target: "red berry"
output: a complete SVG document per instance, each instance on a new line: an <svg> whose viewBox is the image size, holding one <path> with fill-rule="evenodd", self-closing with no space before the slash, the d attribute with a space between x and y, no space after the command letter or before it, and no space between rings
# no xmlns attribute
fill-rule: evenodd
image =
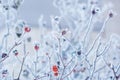
<svg viewBox="0 0 120 80"><path fill-rule="evenodd" d="M58 73L54 73L54 76L58 76Z"/></svg>
<svg viewBox="0 0 120 80"><path fill-rule="evenodd" d="M55 64L52 68L53 70L53 72L58 72L58 68Z"/></svg>
<svg viewBox="0 0 120 80"><path fill-rule="evenodd" d="M18 53L19 52L15 53L15 56L19 55L18 54Z"/></svg>
<svg viewBox="0 0 120 80"><path fill-rule="evenodd" d="M37 45L35 45L34 48L37 52L39 50L39 46Z"/></svg>
<svg viewBox="0 0 120 80"><path fill-rule="evenodd" d="M24 28L25 32L30 32L31 30L31 28L30 27L26 27Z"/></svg>

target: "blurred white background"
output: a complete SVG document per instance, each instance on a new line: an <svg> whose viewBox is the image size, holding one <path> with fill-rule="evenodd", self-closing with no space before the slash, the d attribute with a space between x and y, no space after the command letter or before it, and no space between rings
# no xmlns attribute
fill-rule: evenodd
<svg viewBox="0 0 120 80"><path fill-rule="evenodd" d="M38 25L38 20L41 14L44 14L44 20L46 20L47 21L49 26L50 26L50 16L52 15L59 16L60 14L58 9L53 6L53 0L24 0L24 2L22 6L21 5L18 11L19 18L24 20L28 22L27 23L34 27L37 27ZM107 25L106 30L107 31L106 35L111 35L111 33L116 33L120 35L120 26L119 28L120 22L120 4L119 6L120 0L105 0L102 2L107 5L112 3L112 8L115 12L116 15L111 19ZM1 16L0 18L0 19L1 24L4 20L2 20ZM4 26L0 24L0 28L2 26ZM8 0L4 0L2 1L6 1Z"/></svg>
<svg viewBox="0 0 120 80"><path fill-rule="evenodd" d="M38 19L40 15L40 14L44 14L45 20L50 21L50 17L48 16L53 15L58 15L58 16L60 15L58 10L53 5L53 0L33 0L35 1L31 0L25 0L23 5L21 6L19 10L19 14L20 18L24 19L25 20L30 24L34 26L38 26ZM113 7L112 7L116 14L114 17L109 23L106 28L107 32L106 34L110 35L112 33L116 33L120 35L120 25L119 27L120 23L120 4L119 6L120 0L105 0L104 3L104 4L108 4L112 3L113 5Z"/></svg>

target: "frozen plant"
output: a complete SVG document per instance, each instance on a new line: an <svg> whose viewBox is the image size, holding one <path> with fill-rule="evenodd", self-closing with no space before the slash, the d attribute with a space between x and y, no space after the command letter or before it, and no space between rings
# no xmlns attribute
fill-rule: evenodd
<svg viewBox="0 0 120 80"><path fill-rule="evenodd" d="M106 15L103 19L99 18L102 17L104 12L104 8L102 4L102 1L94 0L95 1L87 0L82 1L84 2L77 0L55 0L54 5L58 8L60 12L60 16L51 16L51 22L52 28L50 29L46 28L47 24L43 19L44 19L44 15L41 15L39 19L39 29L35 29L30 27L25 21L21 20L17 20L14 25L10 32L12 36L8 38L13 38L9 44L9 46L5 52L6 47L1 47L0 51L1 55L0 64L0 79L3 80L119 80L120 78L120 53L119 55L120 49L120 36L116 34L112 34L109 39L108 39L103 36L104 35L106 25L110 23L108 22L115 16L113 11L107 11ZM15 5L11 8L15 8L17 10L20 4L21 3L18 2L22 0L16 0L14 1ZM100 24L99 29L95 33L96 24ZM34 38L35 36L39 38L39 39L35 41ZM39 34L38 35L37 30L39 30ZM9 23L10 26L13 23ZM92 34L96 34L93 37ZM17 19L17 16L14 18ZM9 26L8 29L9 31Z"/></svg>

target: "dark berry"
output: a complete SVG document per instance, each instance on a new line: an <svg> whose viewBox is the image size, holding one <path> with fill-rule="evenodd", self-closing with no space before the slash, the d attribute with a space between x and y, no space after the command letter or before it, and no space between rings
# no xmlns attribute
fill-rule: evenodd
<svg viewBox="0 0 120 80"><path fill-rule="evenodd" d="M16 33L17 37L20 38L22 34L20 33Z"/></svg>
<svg viewBox="0 0 120 80"><path fill-rule="evenodd" d="M60 65L60 61L57 61L57 64Z"/></svg>
<svg viewBox="0 0 120 80"><path fill-rule="evenodd" d="M76 53L79 55L81 55L81 50Z"/></svg>
<svg viewBox="0 0 120 80"><path fill-rule="evenodd" d="M10 9L9 8L9 6L5 5L7 6L3 6L5 9L6 10Z"/></svg>
<svg viewBox="0 0 120 80"><path fill-rule="evenodd" d="M2 74L7 74L8 70L4 70L3 69Z"/></svg>
<svg viewBox="0 0 120 80"><path fill-rule="evenodd" d="M15 56L19 55L17 54L19 53L15 53Z"/></svg>
<svg viewBox="0 0 120 80"><path fill-rule="evenodd" d="M66 39L63 39L63 41L66 41Z"/></svg>
<svg viewBox="0 0 120 80"><path fill-rule="evenodd" d="M16 57L18 55L18 51L16 50L13 51L13 52Z"/></svg>
<svg viewBox="0 0 120 80"><path fill-rule="evenodd" d="M116 60L116 57L113 57L113 60Z"/></svg>
<svg viewBox="0 0 120 80"><path fill-rule="evenodd" d="M31 42L31 37L28 37L27 40L29 42Z"/></svg>
<svg viewBox="0 0 120 80"><path fill-rule="evenodd" d="M50 74L47 74L47 76L50 76Z"/></svg>
<svg viewBox="0 0 120 80"><path fill-rule="evenodd" d="M111 79L114 77L110 76L110 80Z"/></svg>
<svg viewBox="0 0 120 80"><path fill-rule="evenodd" d="M5 53L4 53L2 54L2 58L4 58L8 55Z"/></svg>
<svg viewBox="0 0 120 80"><path fill-rule="evenodd" d="M92 14L95 15L96 13L95 8L93 11L92 9Z"/></svg>
<svg viewBox="0 0 120 80"><path fill-rule="evenodd" d="M80 66L83 66L83 64L80 64Z"/></svg>
<svg viewBox="0 0 120 80"><path fill-rule="evenodd" d="M58 73L54 73L54 76L58 76Z"/></svg>
<svg viewBox="0 0 120 80"><path fill-rule="evenodd" d="M63 32L62 30L62 35L65 35L66 33L65 29Z"/></svg>
<svg viewBox="0 0 120 80"><path fill-rule="evenodd" d="M13 5L12 7L17 10L18 8L18 6L17 5Z"/></svg>
<svg viewBox="0 0 120 80"><path fill-rule="evenodd" d="M85 7L81 8L84 10L87 8Z"/></svg>
<svg viewBox="0 0 120 80"><path fill-rule="evenodd" d="M57 21L60 19L57 17L53 18Z"/></svg>
<svg viewBox="0 0 120 80"><path fill-rule="evenodd" d="M110 18L113 17L113 13L109 13L109 16Z"/></svg>

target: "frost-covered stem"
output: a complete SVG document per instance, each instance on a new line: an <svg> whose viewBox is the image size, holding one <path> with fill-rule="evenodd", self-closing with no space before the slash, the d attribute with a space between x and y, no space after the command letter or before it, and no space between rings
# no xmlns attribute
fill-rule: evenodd
<svg viewBox="0 0 120 80"><path fill-rule="evenodd" d="M62 78L64 74L66 67L67 66L64 66L62 71L61 76L59 80L62 80Z"/></svg>
<svg viewBox="0 0 120 80"><path fill-rule="evenodd" d="M26 53L26 44L24 39L23 41L23 46L24 56Z"/></svg>
<svg viewBox="0 0 120 80"><path fill-rule="evenodd" d="M75 48L69 39L68 39L64 36L62 37L66 39L64 40L67 40L72 48L73 48L76 52L77 48Z"/></svg>
<svg viewBox="0 0 120 80"><path fill-rule="evenodd" d="M72 62L73 58L63 67L62 73L60 79L61 80L62 80L62 78L64 74L66 67L68 67L68 65Z"/></svg>
<svg viewBox="0 0 120 80"><path fill-rule="evenodd" d="M38 51L36 51L35 62L34 63L35 73L35 77L37 77L37 69L38 57Z"/></svg>
<svg viewBox="0 0 120 80"><path fill-rule="evenodd" d="M77 66L79 64L76 64L70 72L64 76L61 80L63 80L70 75Z"/></svg>
<svg viewBox="0 0 120 80"><path fill-rule="evenodd" d="M65 66L64 62L61 56L62 52L61 47L61 41L60 40L62 39L58 38L58 40L59 52L58 57L59 57L61 61L63 66Z"/></svg>
<svg viewBox="0 0 120 80"><path fill-rule="evenodd" d="M105 62L106 65L112 70L114 77L115 80L118 80L118 77L114 69L114 65L112 65L112 67L109 66L107 62L104 58L105 57L102 57L104 62Z"/></svg>
<svg viewBox="0 0 120 80"><path fill-rule="evenodd" d="M48 60L49 63L49 67L51 72L51 58L48 54L47 56L49 61ZM51 80L51 76L49 76L49 79Z"/></svg>
<svg viewBox="0 0 120 80"><path fill-rule="evenodd" d="M9 10L9 6L7 11L6 18L6 25L7 29L6 40L5 41L6 45L5 46L7 52L8 44L8 37L10 34L10 29L8 21L9 23L9 15L10 11Z"/></svg>
<svg viewBox="0 0 120 80"><path fill-rule="evenodd" d="M118 80L114 67L114 66L110 69L112 69L114 76L115 79Z"/></svg>
<svg viewBox="0 0 120 80"><path fill-rule="evenodd" d="M65 66L67 67L73 60L73 57Z"/></svg>
<svg viewBox="0 0 120 80"><path fill-rule="evenodd" d="M110 17L107 17L103 24L102 28L97 36L93 42L93 43L90 49L87 51L86 56L88 56L94 47L94 46L101 35L103 31L104 32L105 27L107 22L108 22L109 18Z"/></svg>
<svg viewBox="0 0 120 80"><path fill-rule="evenodd" d="M28 65L24 64L23 64L31 73L34 78L35 76L35 74L34 73ZM19 56L16 56L17 60L22 64L22 61L17 57Z"/></svg>
<svg viewBox="0 0 120 80"><path fill-rule="evenodd" d="M109 45L107 44L106 44L104 49L100 52L101 53L96 56L99 56L104 55L106 51L107 52L108 51L111 45L110 46L111 43L111 41ZM108 43L109 43L109 42L108 41Z"/></svg>
<svg viewBox="0 0 120 80"><path fill-rule="evenodd" d="M20 76L23 69L23 66L26 58L29 53L27 53L23 58L22 64L20 70L19 74L17 79L20 80Z"/></svg>
<svg viewBox="0 0 120 80"><path fill-rule="evenodd" d="M47 75L42 75L44 76L37 77L37 80L40 80L38 79L43 80L41 79L49 76ZM50 74L51 71L50 71L46 74ZM50 78L49 80L51 80Z"/></svg>
<svg viewBox="0 0 120 80"><path fill-rule="evenodd" d="M21 40L22 40L25 34L25 32L22 37L21 38L21 39L20 39L16 42L15 43L10 49L11 50L9 50L7 55L4 59L0 60L0 63L7 59L14 48L20 45L22 42Z"/></svg>
<svg viewBox="0 0 120 80"><path fill-rule="evenodd" d="M96 54L95 59L93 65L93 70L91 74L90 80L92 80L96 67L97 60L99 56L98 55L98 51L101 45L101 43L99 43L96 50Z"/></svg>
<svg viewBox="0 0 120 80"><path fill-rule="evenodd" d="M106 67L107 66L104 66L95 71L95 73L96 73L100 71Z"/></svg>
<svg viewBox="0 0 120 80"><path fill-rule="evenodd" d="M116 74L118 72L120 68L120 64L119 64L116 70Z"/></svg>
<svg viewBox="0 0 120 80"><path fill-rule="evenodd" d="M15 43L11 49L9 50L8 54L4 59L0 60L0 63L7 59L9 56L9 55L14 48L21 44L21 42L19 43Z"/></svg>
<svg viewBox="0 0 120 80"><path fill-rule="evenodd" d="M97 58L96 56L94 62L93 66L93 70L91 74L90 80L92 80L95 70L96 62L97 62Z"/></svg>
<svg viewBox="0 0 120 80"><path fill-rule="evenodd" d="M85 49L87 37L90 31L91 27L92 20L94 15L92 14L91 13L90 19L88 23L88 26L85 34L83 40L83 46Z"/></svg>
<svg viewBox="0 0 120 80"><path fill-rule="evenodd" d="M97 53L99 49L100 48L97 49L96 56L95 58L93 68L94 66L93 71L91 76L91 80L92 80L93 73L96 73L95 68L96 63L98 58L99 57L105 53L109 48L111 46L106 45L104 49L99 53L101 54L97 54ZM97 71L97 72L104 68L105 68L105 66L103 67L98 70ZM100 47L101 44L97 45Z"/></svg>

